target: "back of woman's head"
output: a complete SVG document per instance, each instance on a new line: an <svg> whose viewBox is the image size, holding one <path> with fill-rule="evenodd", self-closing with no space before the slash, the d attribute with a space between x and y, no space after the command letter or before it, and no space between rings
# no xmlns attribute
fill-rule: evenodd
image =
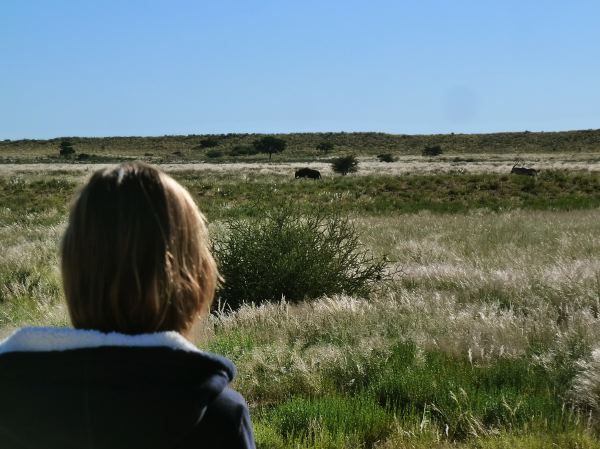
<svg viewBox="0 0 600 449"><path fill-rule="evenodd" d="M188 330L198 314L207 311L213 298L218 276L216 266L210 252L204 219L187 191L169 176L148 165L136 162L96 172L83 189L72 207L68 225L62 241L62 273L64 290L73 327L132 334L171 330L183 332Z"/></svg>

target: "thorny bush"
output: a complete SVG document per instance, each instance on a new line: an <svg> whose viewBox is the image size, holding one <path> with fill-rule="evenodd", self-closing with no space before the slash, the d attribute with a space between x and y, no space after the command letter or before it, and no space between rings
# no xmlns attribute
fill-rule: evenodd
<svg viewBox="0 0 600 449"><path fill-rule="evenodd" d="M257 219L231 219L226 222L226 231L213 242L213 249L224 283L218 294L218 300L225 306L235 310L245 302L259 304L264 302L284 300L293 302L341 293L352 295L367 295L371 286L384 277L385 259L376 259L361 244L357 230L348 217L337 214L318 212L303 214L294 210L291 206L282 206L271 210L262 210Z"/></svg>

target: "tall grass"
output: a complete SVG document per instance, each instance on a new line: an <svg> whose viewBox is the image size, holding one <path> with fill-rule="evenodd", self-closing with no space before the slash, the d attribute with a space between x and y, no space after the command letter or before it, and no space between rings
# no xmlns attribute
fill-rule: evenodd
<svg viewBox="0 0 600 449"><path fill-rule="evenodd" d="M4 333L4 329L26 324L36 324L42 322L54 324L61 324L65 322L64 310L62 311L60 278L57 266L57 241L61 227L39 224L45 221L45 215L40 221L30 215L22 217L19 223L4 224L0 225L0 239L2 250L0 269L0 335ZM8 212L0 210L0 218Z"/></svg>

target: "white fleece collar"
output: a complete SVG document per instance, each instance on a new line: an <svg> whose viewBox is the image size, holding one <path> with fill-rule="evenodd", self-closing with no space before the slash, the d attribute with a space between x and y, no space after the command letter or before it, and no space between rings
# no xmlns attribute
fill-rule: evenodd
<svg viewBox="0 0 600 449"><path fill-rule="evenodd" d="M93 348L109 346L130 347L163 347L190 352L202 352L180 334L174 331L133 335L128 335L114 332L110 333L104 333L92 330L83 330L67 328L37 327L26 327L17 330L7 338L0 342L0 354L15 352L37 352L60 351L87 348Z"/></svg>

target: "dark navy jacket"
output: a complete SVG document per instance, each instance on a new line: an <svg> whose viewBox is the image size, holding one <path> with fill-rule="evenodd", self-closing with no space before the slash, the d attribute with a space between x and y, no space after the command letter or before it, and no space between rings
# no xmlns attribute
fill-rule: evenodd
<svg viewBox="0 0 600 449"><path fill-rule="evenodd" d="M106 334L94 331L51 328L23 328L0 344L0 449L193 449L238 449L255 448L247 406L242 397L227 386L236 373L233 364L224 357L200 351L178 333L168 332L130 336L116 333Z"/></svg>

